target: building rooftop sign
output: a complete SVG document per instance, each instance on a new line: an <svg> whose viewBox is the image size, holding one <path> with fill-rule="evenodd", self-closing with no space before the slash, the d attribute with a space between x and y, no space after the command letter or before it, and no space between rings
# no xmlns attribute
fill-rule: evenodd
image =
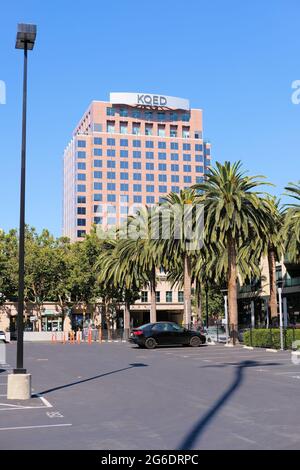
<svg viewBox="0 0 300 470"><path fill-rule="evenodd" d="M159 107L186 110L190 110L189 100L181 98L163 95L140 93L124 93L114 92L110 94L110 103L115 104L123 104L131 106Z"/></svg>

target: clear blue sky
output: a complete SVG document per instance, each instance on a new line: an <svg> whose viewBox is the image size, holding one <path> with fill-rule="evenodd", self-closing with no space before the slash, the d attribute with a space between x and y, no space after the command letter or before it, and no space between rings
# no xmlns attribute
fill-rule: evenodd
<svg viewBox="0 0 300 470"><path fill-rule="evenodd" d="M291 103L291 82L300 78L300 35L299 28L300 6L299 0L255 0L244 2L237 0L153 0L146 2L139 0L90 0L86 2L71 0L50 1L30 0L23 1L10 0L1 6L0 53L0 79L7 83L7 105L0 105L1 165L0 204L0 228L6 229L18 226L21 122L22 53L14 49L16 23L21 22L33 22L39 26L36 47L29 58L28 150L27 195L27 223L38 228L48 227L55 235L60 235L62 214L62 154L74 127L92 99L106 100L110 91L138 91L159 93L189 98L192 106L203 108L205 137L211 139L213 160L242 160L246 169L253 174L264 174L277 185L273 192L280 194L287 182L300 180L300 107Z"/></svg>

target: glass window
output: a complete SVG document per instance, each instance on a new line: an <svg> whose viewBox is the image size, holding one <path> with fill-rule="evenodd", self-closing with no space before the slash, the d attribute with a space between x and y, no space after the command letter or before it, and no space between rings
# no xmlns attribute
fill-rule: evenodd
<svg viewBox="0 0 300 470"><path fill-rule="evenodd" d="M182 137L185 138L189 138L190 136L190 131L189 127L183 127L182 130Z"/></svg>
<svg viewBox="0 0 300 470"><path fill-rule="evenodd" d="M171 301L172 303L172 291L166 291L166 302L170 303Z"/></svg>
<svg viewBox="0 0 300 470"><path fill-rule="evenodd" d="M95 137L94 140L94 145L102 145L102 138L98 137Z"/></svg>
<svg viewBox="0 0 300 470"><path fill-rule="evenodd" d="M133 140L133 147L141 147L141 141L139 140Z"/></svg>
<svg viewBox="0 0 300 470"><path fill-rule="evenodd" d="M195 151L203 151L203 145L201 144L195 144Z"/></svg>
<svg viewBox="0 0 300 470"><path fill-rule="evenodd" d="M93 200L96 201L102 201L102 194L94 194Z"/></svg>
<svg viewBox="0 0 300 470"><path fill-rule="evenodd" d="M94 178L97 179L101 179L102 177L102 172L100 171L94 171Z"/></svg>
<svg viewBox="0 0 300 470"><path fill-rule="evenodd" d="M178 120L178 116L177 113L173 112L171 113L170 114L170 118L172 121L176 121Z"/></svg>
<svg viewBox="0 0 300 470"><path fill-rule="evenodd" d="M120 122L120 133L123 134L127 134L128 132L128 123L126 122Z"/></svg>
<svg viewBox="0 0 300 470"><path fill-rule="evenodd" d="M196 166L196 172L199 173L203 173L204 167L203 169L203 165L199 166Z"/></svg>
<svg viewBox="0 0 300 470"><path fill-rule="evenodd" d="M95 166L93 167L101 168L102 166L102 161L100 160L94 160L93 165Z"/></svg>
<svg viewBox="0 0 300 470"><path fill-rule="evenodd" d="M84 151L78 151L77 154L77 158L86 158L86 152Z"/></svg>
<svg viewBox="0 0 300 470"><path fill-rule="evenodd" d="M120 108L119 113L120 116L123 117L127 117L128 115L128 109L126 108Z"/></svg>
<svg viewBox="0 0 300 470"><path fill-rule="evenodd" d="M203 160L203 155L196 154L195 157L195 161L198 162L203 162L204 158Z"/></svg>
<svg viewBox="0 0 300 470"><path fill-rule="evenodd" d="M167 165L164 163L159 163L158 166L159 171L166 171L167 169Z"/></svg>
<svg viewBox="0 0 300 470"><path fill-rule="evenodd" d="M151 119L152 121L153 113L150 111L145 111L144 115L146 120L150 121Z"/></svg>
<svg viewBox="0 0 300 470"><path fill-rule="evenodd" d="M171 160L176 161L180 160L179 159L179 154L177 153L171 153Z"/></svg>
<svg viewBox="0 0 300 470"><path fill-rule="evenodd" d="M146 170L154 170L154 163L150 162L146 162Z"/></svg>
<svg viewBox="0 0 300 470"><path fill-rule="evenodd" d="M77 214L80 215L86 215L86 208L84 207L77 207Z"/></svg>
<svg viewBox="0 0 300 470"><path fill-rule="evenodd" d="M106 110L106 115L109 116L114 116L115 114L115 109L112 107L107 107Z"/></svg>
<svg viewBox="0 0 300 470"><path fill-rule="evenodd" d="M141 151L133 151L133 158L141 158Z"/></svg>
<svg viewBox="0 0 300 470"><path fill-rule="evenodd" d="M77 221L77 225L80 226L86 226L86 219L80 218L78 218Z"/></svg>
<svg viewBox="0 0 300 470"><path fill-rule="evenodd" d="M123 158L128 158L128 150L120 150L120 157Z"/></svg>
<svg viewBox="0 0 300 470"><path fill-rule="evenodd" d="M116 223L116 217L108 217L107 220L107 224L110 225L115 225Z"/></svg>
<svg viewBox="0 0 300 470"><path fill-rule="evenodd" d="M166 149L166 142L162 141L159 141L158 144L158 148L161 149Z"/></svg>
<svg viewBox="0 0 300 470"><path fill-rule="evenodd" d="M206 155L210 155L210 148L206 148L205 153Z"/></svg>
<svg viewBox="0 0 300 470"><path fill-rule="evenodd" d="M167 193L167 186L165 185L159 185L159 192L162 193Z"/></svg>
<svg viewBox="0 0 300 470"><path fill-rule="evenodd" d="M94 148L94 152L93 150L94 156L102 156L102 149L100 148Z"/></svg>
<svg viewBox="0 0 300 470"><path fill-rule="evenodd" d="M102 223L102 217L98 216L95 216L94 219L94 224L95 224L97 225Z"/></svg>
<svg viewBox="0 0 300 470"><path fill-rule="evenodd" d="M141 173L133 173L133 180L137 180L140 181L141 179Z"/></svg>
<svg viewBox="0 0 300 470"><path fill-rule="evenodd" d="M155 199L154 196L146 196L146 203L149 204L153 204L155 203Z"/></svg>
<svg viewBox="0 0 300 470"><path fill-rule="evenodd" d="M126 161L120 161L120 168L124 169L128 169L128 162Z"/></svg>
<svg viewBox="0 0 300 470"><path fill-rule="evenodd" d="M164 121L165 119L165 113L163 112L158 112L157 115L158 120L160 121Z"/></svg>
<svg viewBox="0 0 300 470"><path fill-rule="evenodd" d="M120 179L123 180L128 180L128 172L121 172L120 175Z"/></svg>
<svg viewBox="0 0 300 470"><path fill-rule="evenodd" d="M178 143L176 142L171 142L171 149L174 150L178 150Z"/></svg>
<svg viewBox="0 0 300 470"><path fill-rule="evenodd" d="M160 302L160 291L156 291L156 302Z"/></svg>
<svg viewBox="0 0 300 470"><path fill-rule="evenodd" d="M184 292L182 291L178 291L178 302L182 303L183 301L184 303Z"/></svg>
<svg viewBox="0 0 300 470"><path fill-rule="evenodd" d="M113 121L107 121L107 132L110 133L114 133L115 131L115 122Z"/></svg>
<svg viewBox="0 0 300 470"><path fill-rule="evenodd" d="M202 132L200 131L195 131L194 134L195 139L202 139Z"/></svg>
<svg viewBox="0 0 300 470"><path fill-rule="evenodd" d="M84 162L78 162L77 165L77 169L80 170L86 170L86 163Z"/></svg>
<svg viewBox="0 0 300 470"><path fill-rule="evenodd" d="M171 175L171 181L174 182L179 182L179 175Z"/></svg>
<svg viewBox="0 0 300 470"><path fill-rule="evenodd" d="M163 137L165 137L165 125L158 125L158 136Z"/></svg>
<svg viewBox="0 0 300 470"><path fill-rule="evenodd" d="M162 182L167 182L167 175L165 174L160 174L159 177L159 181Z"/></svg>
<svg viewBox="0 0 300 470"><path fill-rule="evenodd" d="M182 115L182 121L189 121L190 119L190 115L189 113L185 113L183 114Z"/></svg>
<svg viewBox="0 0 300 470"><path fill-rule="evenodd" d="M110 157L115 157L115 150L113 149L107 149L107 156Z"/></svg>
<svg viewBox="0 0 300 470"><path fill-rule="evenodd" d="M151 151L147 151L146 154L146 159L154 159L154 153Z"/></svg>
<svg viewBox="0 0 300 470"><path fill-rule="evenodd" d="M186 161L191 161L191 155L189 154L183 154L183 160Z"/></svg>
<svg viewBox="0 0 300 470"><path fill-rule="evenodd" d="M145 135L153 135L153 124L145 124Z"/></svg>
<svg viewBox="0 0 300 470"><path fill-rule="evenodd" d="M142 187L141 184L133 184L133 191L136 192L140 192L142 191Z"/></svg>
<svg viewBox="0 0 300 470"><path fill-rule="evenodd" d="M154 142L152 141L147 140L145 143L146 144L146 148L154 148Z"/></svg>
<svg viewBox="0 0 300 470"><path fill-rule="evenodd" d="M177 137L177 126L171 126L170 129L170 137Z"/></svg>
<svg viewBox="0 0 300 470"><path fill-rule="evenodd" d="M85 148L86 146L86 141L84 140L78 140L77 143L77 147L81 148Z"/></svg>
<svg viewBox="0 0 300 470"><path fill-rule="evenodd" d="M148 292L146 291L142 291L141 294L141 302L148 302Z"/></svg>
<svg viewBox="0 0 300 470"><path fill-rule="evenodd" d="M102 205L94 205L93 211L95 212L93 213L101 213L102 211Z"/></svg>
<svg viewBox="0 0 300 470"><path fill-rule="evenodd" d="M149 192L154 192L154 186L152 185L146 185L146 191Z"/></svg>
<svg viewBox="0 0 300 470"><path fill-rule="evenodd" d="M116 189L116 184L111 182L107 183L107 190L111 191L115 191Z"/></svg>
<svg viewBox="0 0 300 470"><path fill-rule="evenodd" d="M191 176L184 176L184 183L191 183L192 179Z"/></svg>
<svg viewBox="0 0 300 470"><path fill-rule="evenodd" d="M183 165L183 171L186 172L191 172L191 165Z"/></svg>
<svg viewBox="0 0 300 470"><path fill-rule="evenodd" d="M177 186L172 186L171 189L172 192L175 193L179 193L180 192L180 188Z"/></svg>
<svg viewBox="0 0 300 470"><path fill-rule="evenodd" d="M154 181L154 174L148 174L147 172L146 177L146 181Z"/></svg>
<svg viewBox="0 0 300 470"><path fill-rule="evenodd" d="M114 194L107 194L107 202L116 202L116 195Z"/></svg>
<svg viewBox="0 0 300 470"><path fill-rule="evenodd" d="M108 173L107 171L107 178L110 179L115 179L116 175L116 173L114 172L109 171Z"/></svg>
<svg viewBox="0 0 300 470"><path fill-rule="evenodd" d="M132 128L132 133L135 135L140 135L140 123L133 123Z"/></svg>
<svg viewBox="0 0 300 470"><path fill-rule="evenodd" d="M164 152L159 152L158 155L158 159L161 160L166 160L166 153Z"/></svg>
<svg viewBox="0 0 300 470"><path fill-rule="evenodd" d="M121 183L120 186L120 190L125 192L129 190L129 187L127 183Z"/></svg>
<svg viewBox="0 0 300 470"><path fill-rule="evenodd" d="M86 196L78 196L77 199L77 203L80 204L85 204L86 202Z"/></svg>
<svg viewBox="0 0 300 470"><path fill-rule="evenodd" d="M141 169L141 162L133 162L133 169Z"/></svg>
<svg viewBox="0 0 300 470"><path fill-rule="evenodd" d="M115 138L107 138L107 145L110 146L115 146Z"/></svg>
<svg viewBox="0 0 300 470"><path fill-rule="evenodd" d="M132 117L136 119L139 119L141 116L141 112L137 109L133 109L132 112Z"/></svg>
<svg viewBox="0 0 300 470"><path fill-rule="evenodd" d="M95 132L102 132L102 124L98 123L94 123L93 128Z"/></svg>
<svg viewBox="0 0 300 470"><path fill-rule="evenodd" d="M190 143L183 143L183 150L190 150L191 148L191 147Z"/></svg>
<svg viewBox="0 0 300 470"><path fill-rule="evenodd" d="M179 165L177 164L171 164L171 171L179 171Z"/></svg>
<svg viewBox="0 0 300 470"><path fill-rule="evenodd" d="M111 160L107 160L107 168L115 168L116 164L116 162Z"/></svg>
<svg viewBox="0 0 300 470"><path fill-rule="evenodd" d="M94 190L102 190L102 183L100 182L94 182Z"/></svg>
<svg viewBox="0 0 300 470"><path fill-rule="evenodd" d="M134 203L141 203L142 201L142 196L138 195L134 195L133 198Z"/></svg>
<svg viewBox="0 0 300 470"><path fill-rule="evenodd" d="M128 145L128 139L120 139L120 146L122 146L127 147Z"/></svg>
<svg viewBox="0 0 300 470"><path fill-rule="evenodd" d="M199 177L200 176L196 176L196 183L203 183L204 179L203 176Z"/></svg>
<svg viewBox="0 0 300 470"><path fill-rule="evenodd" d="M78 230L77 233L77 237L80 238L84 237L86 233L86 231L84 230Z"/></svg>
<svg viewBox="0 0 300 470"><path fill-rule="evenodd" d="M128 207L126 206L120 206L120 214L128 214Z"/></svg>
<svg viewBox="0 0 300 470"><path fill-rule="evenodd" d="M78 184L77 187L77 192L86 192L86 185L84 184Z"/></svg>

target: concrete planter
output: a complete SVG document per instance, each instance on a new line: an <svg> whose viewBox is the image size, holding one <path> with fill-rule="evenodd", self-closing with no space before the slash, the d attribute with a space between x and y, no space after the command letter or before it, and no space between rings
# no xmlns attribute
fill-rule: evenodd
<svg viewBox="0 0 300 470"><path fill-rule="evenodd" d="M43 341L47 342L51 341L54 334L54 333L50 331L46 332L30 332L26 331L25 333L24 331L24 341L27 342L43 342ZM61 332L58 332L56 336L61 335Z"/></svg>

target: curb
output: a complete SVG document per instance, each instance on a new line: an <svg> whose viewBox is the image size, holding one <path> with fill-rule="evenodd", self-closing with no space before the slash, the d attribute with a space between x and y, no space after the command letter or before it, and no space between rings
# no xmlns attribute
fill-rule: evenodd
<svg viewBox="0 0 300 470"><path fill-rule="evenodd" d="M243 349L252 350L254 350L254 347L250 346L245 346L244 344Z"/></svg>
<svg viewBox="0 0 300 470"><path fill-rule="evenodd" d="M233 347L235 346L231 343L227 343L223 346L226 347Z"/></svg>
<svg viewBox="0 0 300 470"><path fill-rule="evenodd" d="M278 351L278 350L270 348L268 348L264 351L269 352L277 353Z"/></svg>
<svg viewBox="0 0 300 470"><path fill-rule="evenodd" d="M217 344L213 341L210 341L205 344L209 345L215 345Z"/></svg>

